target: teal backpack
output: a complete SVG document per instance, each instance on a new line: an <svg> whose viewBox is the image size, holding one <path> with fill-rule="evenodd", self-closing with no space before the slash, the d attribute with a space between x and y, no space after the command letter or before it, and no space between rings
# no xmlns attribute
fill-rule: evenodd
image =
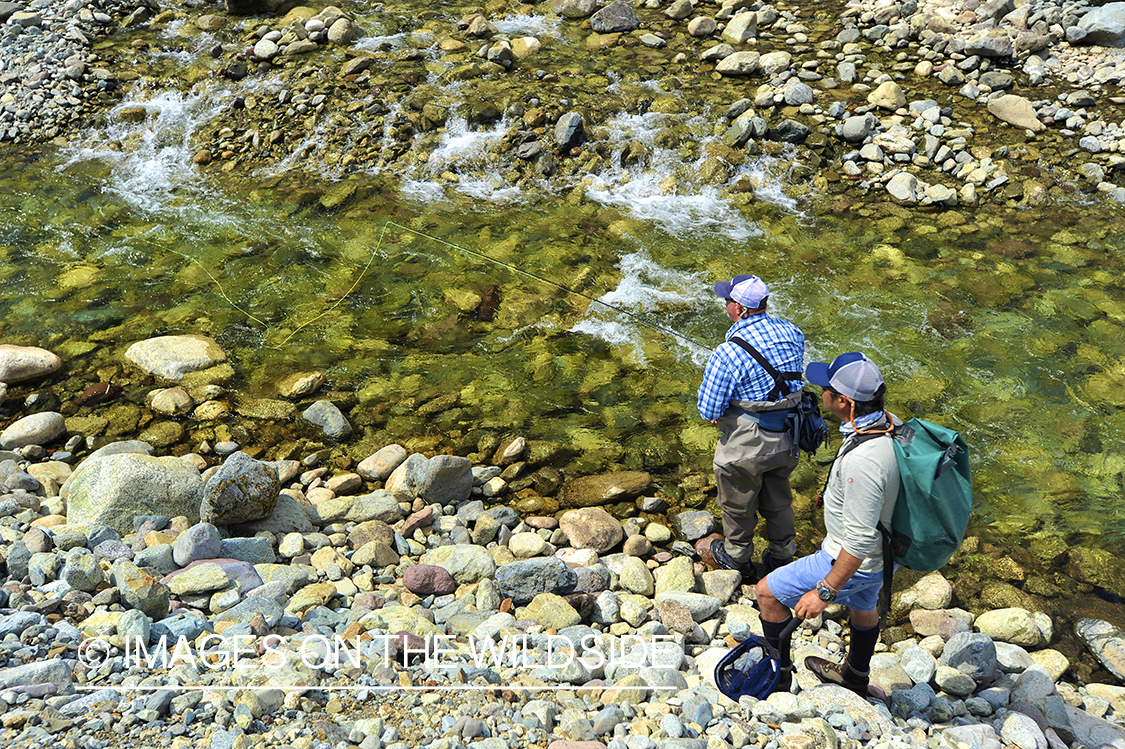
<svg viewBox="0 0 1125 749"><path fill-rule="evenodd" d="M961 544L967 528L972 505L972 485L967 445L956 431L916 418L896 427L891 435L901 480L900 489L892 519L892 531L880 524L879 529L883 537L883 559L916 571L929 572L942 568ZM894 565L884 563L884 581L880 596L881 623L885 626L893 581ZM885 435L872 434L859 436L840 451L833 461L838 460L860 444Z"/></svg>
<svg viewBox="0 0 1125 749"><path fill-rule="evenodd" d="M944 566L961 544L968 525L972 504L972 489L968 450L964 441L956 431L919 419L912 419L895 430L893 444L901 478L900 492L892 519L893 530L889 535L883 527L884 540L890 542L895 562L909 569L926 572L937 570Z"/></svg>

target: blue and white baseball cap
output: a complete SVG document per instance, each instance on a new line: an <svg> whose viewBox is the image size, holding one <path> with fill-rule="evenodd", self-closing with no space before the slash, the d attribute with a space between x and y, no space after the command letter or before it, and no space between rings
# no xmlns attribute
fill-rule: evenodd
<svg viewBox="0 0 1125 749"><path fill-rule="evenodd" d="M857 401L871 401L880 387L884 385L884 379L878 367L862 353L852 352L838 355L831 364L812 361L806 368L806 379L813 384L823 387L830 387L839 393Z"/></svg>
<svg viewBox="0 0 1125 749"><path fill-rule="evenodd" d="M735 276L730 282L724 281L717 283L714 287L714 293L720 297L732 299L748 309L756 310L760 308L770 292L766 284L756 275L741 274Z"/></svg>

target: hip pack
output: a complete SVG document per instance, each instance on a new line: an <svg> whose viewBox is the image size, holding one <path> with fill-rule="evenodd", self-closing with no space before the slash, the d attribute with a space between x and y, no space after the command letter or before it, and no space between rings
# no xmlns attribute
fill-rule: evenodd
<svg viewBox="0 0 1125 749"><path fill-rule="evenodd" d="M809 392L803 392L797 406L789 410L780 428L770 431L783 431L789 434L794 451L803 451L812 456L827 439L828 427L821 414L815 398ZM733 337L731 340L748 352L774 380L774 387L767 396L766 400L778 400L790 395L792 391L786 380L790 379L803 379L803 372L780 372L751 344L739 337Z"/></svg>

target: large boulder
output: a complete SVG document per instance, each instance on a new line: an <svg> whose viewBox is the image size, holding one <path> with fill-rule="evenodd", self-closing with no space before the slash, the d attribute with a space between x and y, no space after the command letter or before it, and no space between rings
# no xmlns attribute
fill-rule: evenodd
<svg viewBox="0 0 1125 749"><path fill-rule="evenodd" d="M1125 631L1106 621L1091 619L1081 619L1075 626L1075 631L1102 665L1121 682L1125 684Z"/></svg>
<svg viewBox="0 0 1125 749"><path fill-rule="evenodd" d="M123 536L133 532L132 518L137 515L187 516L193 523L197 520L203 489L203 482L198 470L192 465L175 457L154 457L136 453L121 453L86 459L71 475L62 486L59 494L66 500L68 524L107 525Z"/></svg>
<svg viewBox="0 0 1125 749"><path fill-rule="evenodd" d="M229 456L205 484L199 513L202 521L219 526L248 522L269 517L277 505L280 486L279 474L275 464L259 461L238 450Z"/></svg>
<svg viewBox="0 0 1125 749"><path fill-rule="evenodd" d="M1083 44L1097 44L1107 46L1122 46L1125 42L1125 1L1107 4L1090 10L1078 21L1077 27L1085 33L1075 42Z"/></svg>
<svg viewBox="0 0 1125 749"><path fill-rule="evenodd" d="M134 343L125 353L126 358L145 371L171 380L180 381L188 373L209 368L226 361L226 354L215 341L204 336L194 335L180 335L178 336L161 336Z"/></svg>
<svg viewBox="0 0 1125 749"><path fill-rule="evenodd" d="M19 346L8 344L0 344L0 382L12 384L34 381L49 376L62 368L63 362L56 354L41 348Z"/></svg>

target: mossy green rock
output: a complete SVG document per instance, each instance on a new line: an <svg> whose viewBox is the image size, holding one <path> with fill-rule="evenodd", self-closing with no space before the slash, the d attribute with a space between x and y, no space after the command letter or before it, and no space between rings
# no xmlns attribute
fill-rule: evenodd
<svg viewBox="0 0 1125 749"><path fill-rule="evenodd" d="M1071 576L1080 581L1119 594L1125 591L1125 562L1105 550L1080 547L1070 549L1068 570Z"/></svg>
<svg viewBox="0 0 1125 749"><path fill-rule="evenodd" d="M1004 583L993 583L984 586L980 594L981 607L989 609L1023 608L1032 611L1037 611L1041 609L1030 596L1011 585Z"/></svg>
<svg viewBox="0 0 1125 749"><path fill-rule="evenodd" d="M638 496L650 488L652 484L652 476L646 472L638 471L624 471L600 475L581 477L567 482L562 488L560 498L562 507L593 507Z"/></svg>
<svg viewBox="0 0 1125 749"><path fill-rule="evenodd" d="M156 457L133 453L91 457L83 462L65 482L59 494L66 500L68 523L109 526L123 536L133 532L132 518L137 515L186 516L193 524L197 522L204 481L195 467L175 457Z"/></svg>

